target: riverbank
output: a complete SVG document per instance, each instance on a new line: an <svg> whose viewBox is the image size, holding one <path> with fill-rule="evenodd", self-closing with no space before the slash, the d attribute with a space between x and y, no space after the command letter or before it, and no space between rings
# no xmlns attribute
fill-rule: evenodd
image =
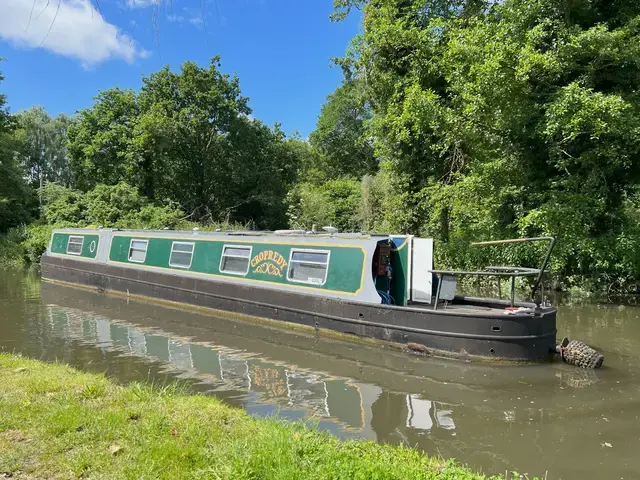
<svg viewBox="0 0 640 480"><path fill-rule="evenodd" d="M163 387L134 384L122 386L100 375L83 373L65 365L45 363L9 354L0 354L0 412L0 478L136 478L221 478L279 478L283 479L304 478L393 478L477 480L489 478L447 461L427 457L414 449L356 441L344 441L312 429L307 425L272 419L256 419L211 397L188 394L175 385Z"/></svg>

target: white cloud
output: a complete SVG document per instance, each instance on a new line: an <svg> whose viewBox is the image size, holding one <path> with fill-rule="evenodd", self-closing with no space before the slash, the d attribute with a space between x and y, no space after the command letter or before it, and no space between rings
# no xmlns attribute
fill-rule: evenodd
<svg viewBox="0 0 640 480"><path fill-rule="evenodd" d="M85 65L94 65L113 58L120 58L131 64L136 58L146 58L150 53L141 48L127 35L116 26L107 22L88 0L0 0L0 37L18 46L30 48L43 48L57 54L78 59Z"/></svg>
<svg viewBox="0 0 640 480"><path fill-rule="evenodd" d="M200 25L204 23L204 20L200 17L191 17L190 19L189 17L189 22L194 25Z"/></svg>

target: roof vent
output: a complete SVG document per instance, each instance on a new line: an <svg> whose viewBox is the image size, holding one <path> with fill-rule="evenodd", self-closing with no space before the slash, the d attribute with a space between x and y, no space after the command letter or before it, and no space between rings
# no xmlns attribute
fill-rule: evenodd
<svg viewBox="0 0 640 480"><path fill-rule="evenodd" d="M325 226L321 228L327 232L332 234L338 232L338 229L335 227L329 226Z"/></svg>
<svg viewBox="0 0 640 480"><path fill-rule="evenodd" d="M199 228L198 227L194 227L193 230L194 232L198 232L199 230Z"/></svg>

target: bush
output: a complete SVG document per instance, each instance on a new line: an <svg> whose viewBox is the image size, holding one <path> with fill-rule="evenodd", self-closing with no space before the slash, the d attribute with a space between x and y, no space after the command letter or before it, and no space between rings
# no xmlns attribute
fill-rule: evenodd
<svg viewBox="0 0 640 480"><path fill-rule="evenodd" d="M53 228L76 227L95 227L99 226L121 228L160 229L166 227L174 228L181 222L184 215L174 202L169 202L163 206L153 205L147 198L140 195L136 188L124 183L111 186L100 184L86 194L51 182L42 189L43 209L43 218L37 223L11 229L8 234L0 238L0 264L8 266L37 263L47 248Z"/></svg>
<svg viewBox="0 0 640 480"><path fill-rule="evenodd" d="M321 185L317 185L310 183L300 183L288 195L289 210L287 214L290 226L297 229L310 229L314 224L319 228L330 225L335 227L342 231L355 231L360 229L361 223L360 207L362 196L362 189L359 181L346 178L329 181Z"/></svg>
<svg viewBox="0 0 640 480"><path fill-rule="evenodd" d="M22 257L23 261L29 264L39 263L41 257L47 248L51 238L52 231L55 227L51 225L43 225L33 224L25 227L23 238L21 245L22 249Z"/></svg>
<svg viewBox="0 0 640 480"><path fill-rule="evenodd" d="M134 218L141 208L147 204L147 199L141 196L136 188L124 183L120 183L112 186L103 184L98 185L92 190L88 191L85 195L86 218L89 224L98 226L99 225L105 226L126 227L129 222L135 221Z"/></svg>
<svg viewBox="0 0 640 480"><path fill-rule="evenodd" d="M54 226L43 224L32 224L30 225L17 227L10 229L6 235L0 237L0 266L15 267L27 264L32 264L39 263L40 258L45 251L49 243Z"/></svg>
<svg viewBox="0 0 640 480"><path fill-rule="evenodd" d="M408 194L402 191L401 177L392 175L391 167L388 162L383 162L380 166L380 170L374 175L365 175L362 179L362 197L360 209L362 231L373 232L382 232L407 233L411 218L410 211L406 208L408 201Z"/></svg>
<svg viewBox="0 0 640 480"><path fill-rule="evenodd" d="M22 242L24 238L24 227L15 227L8 230L6 234L0 237L0 266L9 267L19 266L23 264L23 255L24 249L22 245Z"/></svg>
<svg viewBox="0 0 640 480"><path fill-rule="evenodd" d="M123 182L116 185L98 185L92 190L85 193L52 183L43 188L44 220L50 225L54 225L71 227L98 226L124 228L145 228L158 229L166 227L174 227L184 215L174 202L169 202L162 206L154 205L145 197L141 195L136 188Z"/></svg>
<svg viewBox="0 0 640 480"><path fill-rule="evenodd" d="M56 224L83 225L85 221L85 212L86 208L84 194L79 191L53 183L48 183L42 190L42 195L44 219L48 224Z"/></svg>

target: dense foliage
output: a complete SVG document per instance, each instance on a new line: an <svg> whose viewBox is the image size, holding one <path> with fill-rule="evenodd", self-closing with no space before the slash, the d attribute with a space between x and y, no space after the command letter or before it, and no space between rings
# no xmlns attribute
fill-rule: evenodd
<svg viewBox="0 0 640 480"><path fill-rule="evenodd" d="M339 178L318 184L307 182L300 183L291 190L287 198L289 206L288 215L290 225L296 229L309 229L315 225L318 229L324 226L335 226L341 231L356 231L360 229L360 222L361 186L359 181L347 178Z"/></svg>
<svg viewBox="0 0 640 480"><path fill-rule="evenodd" d="M350 81L339 87L328 97L327 102L322 108L318 121L316 130L310 135L309 142L319 155L311 171L315 179L334 179L343 176L359 178L365 174L376 172L377 164L371 139L366 137L365 123L371 118L371 113L364 101L362 82L358 80Z"/></svg>
<svg viewBox="0 0 640 480"><path fill-rule="evenodd" d="M640 232L637 220L640 206L637 187L640 174L640 4L634 1L505 0L501 2L474 0L337 0L337 18L354 7L363 8L363 33L354 41L349 55L340 62L347 71L346 80L364 82L364 102L372 109L366 135L373 139L376 158L390 166L377 175L390 175L387 207L394 210L377 216L395 230L431 236L442 242L438 260L456 266L472 266L485 260L483 254L468 249L469 240L555 234L560 240L553 268L568 283L585 281L588 277L608 281L635 281L640 270ZM526 248L506 249L503 261L532 263L534 252Z"/></svg>
<svg viewBox="0 0 640 480"><path fill-rule="evenodd" d="M10 228L30 220L33 213L33 191L29 189L24 177L24 173L17 161L15 153L17 143L14 135L15 129L15 120L9 113L6 103L7 99L4 94L0 94L0 234L5 232ZM0 74L0 82L4 79Z"/></svg>
<svg viewBox="0 0 640 480"><path fill-rule="evenodd" d="M17 158L24 170L28 181L31 186L36 188L49 182L56 182L62 185L71 185L73 178L67 157L66 142L67 138L66 132L71 122L71 118L63 114L53 118L39 105L28 110L19 112L15 115L16 127L15 135L17 152Z"/></svg>
<svg viewBox="0 0 640 480"><path fill-rule="evenodd" d="M296 177L298 159L287 143L284 134L277 128L271 129L251 117L247 98L241 96L238 79L219 72L219 59L214 58L208 68L202 68L191 62L185 63L178 74L166 67L144 79L144 85L139 93L114 89L99 93L94 106L79 113L78 119L69 130L69 156L78 189L87 190L99 184L114 184L127 180L145 196L156 202L175 201L193 220L212 221L222 217L254 224L262 228L275 228L284 224L286 208L282 200Z"/></svg>

